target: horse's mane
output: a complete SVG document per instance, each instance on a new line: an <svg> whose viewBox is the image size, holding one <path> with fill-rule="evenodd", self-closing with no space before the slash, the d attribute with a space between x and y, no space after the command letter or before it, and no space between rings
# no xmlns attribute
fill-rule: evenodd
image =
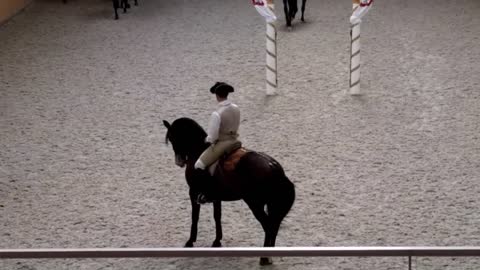
<svg viewBox="0 0 480 270"><path fill-rule="evenodd" d="M205 131L197 122L192 119L184 117L177 119L173 122L166 135L166 144L172 135L171 132L174 132L175 137L181 136L181 141L194 141L195 143L199 143L204 142L205 138L207 137L207 133ZM183 140L186 139L187 136L189 140Z"/></svg>

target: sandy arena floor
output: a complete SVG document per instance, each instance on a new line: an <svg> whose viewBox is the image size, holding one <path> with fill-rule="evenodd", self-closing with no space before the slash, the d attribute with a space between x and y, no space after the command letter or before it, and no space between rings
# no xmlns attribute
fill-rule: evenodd
<svg viewBox="0 0 480 270"><path fill-rule="evenodd" d="M215 81L224 80L237 88L232 98L242 109L241 135L247 147L267 152L280 161L296 185L297 201L284 222L278 238L278 246L480 246L480 63L480 2L476 0L429 0L377 1L362 25L362 97L352 97L344 92L348 87L350 1L330 1L308 0L305 25L296 21L293 32L287 32L279 0L277 4L278 24L279 96L266 97L264 93L265 24L248 1L191 0L187 1L145 0L118 21L112 19L111 3L107 0L72 0L65 6L58 0L37 0L25 11L0 28L0 248L151 247L181 247L188 238L190 222L190 206L182 169L174 166L172 149L164 143L165 129L160 121L189 116L205 126L215 103L208 90ZM158 259L0 260L0 269L31 270L54 269L259 269L258 258L226 259ZM406 269L406 258L282 258L266 269L284 270L322 269ZM260 246L263 242L263 231L243 201L223 204L224 246ZM480 259L420 258L414 260L415 269L480 269ZM197 246L209 246L215 237L211 207L203 207Z"/></svg>

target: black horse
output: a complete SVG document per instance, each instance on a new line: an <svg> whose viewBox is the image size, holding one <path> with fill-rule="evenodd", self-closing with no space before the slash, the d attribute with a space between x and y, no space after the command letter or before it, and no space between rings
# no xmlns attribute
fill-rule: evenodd
<svg viewBox="0 0 480 270"><path fill-rule="evenodd" d="M131 7L128 1L129 0L111 0L113 1L113 5L115 14L115 18L116 20L120 18L119 17L117 10L119 8L123 8L124 13L126 13L128 8L130 8ZM138 6L138 0L135 0L134 2L135 6Z"/></svg>
<svg viewBox="0 0 480 270"><path fill-rule="evenodd" d="M118 20L119 18L118 12L117 9L119 8L123 8L125 14L127 11L127 9L131 7L128 1L129 0L112 0L115 16L115 20ZM138 6L138 0L135 0L134 2L135 6ZM62 0L66 5L67 1L68 0Z"/></svg>
<svg viewBox="0 0 480 270"><path fill-rule="evenodd" d="M264 247L274 247L280 224L291 208L295 199L295 191L294 184L287 178L281 165L271 157L259 152L249 151L239 160L235 169L229 173L217 168L209 193L213 201L216 236L212 246L221 247L222 232L221 221L221 201L233 201L243 199L253 213L255 217L261 224L265 233ZM197 237L197 226L199 217L200 207L196 200L199 193L205 191L205 186L196 174L194 164L203 151L210 145L204 141L207 135L203 128L193 120L188 118L179 118L171 124L164 119L163 123L168 130L166 136L166 143L171 142L175 155L175 163L182 168L186 165L185 175L188 184L192 210L192 220L190 236L184 247L192 247ZM270 258L260 258L260 264L264 265L273 263Z"/></svg>
<svg viewBox="0 0 480 270"><path fill-rule="evenodd" d="M286 20L286 24L289 28L292 26L291 23L293 19L294 19L297 12L298 11L297 0L283 0L285 16ZM302 0L302 4L301 11L302 12L301 19L302 22L305 22L304 15L306 0Z"/></svg>

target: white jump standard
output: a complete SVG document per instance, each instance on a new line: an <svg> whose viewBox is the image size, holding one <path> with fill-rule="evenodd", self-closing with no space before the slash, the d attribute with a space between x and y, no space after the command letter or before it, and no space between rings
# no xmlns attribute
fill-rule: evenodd
<svg viewBox="0 0 480 270"><path fill-rule="evenodd" d="M275 25L276 17L274 13L274 5L273 0L252 0L253 3L258 12L265 18L266 22L266 95L272 95L276 94L278 84L277 75L277 46L276 48L277 33Z"/></svg>
<svg viewBox="0 0 480 270"><path fill-rule="evenodd" d="M367 13L371 6L373 0L353 0L353 10L351 18L350 16L351 30L351 39L350 62L350 95L360 95L360 65L361 67L360 58L360 32L361 18Z"/></svg>

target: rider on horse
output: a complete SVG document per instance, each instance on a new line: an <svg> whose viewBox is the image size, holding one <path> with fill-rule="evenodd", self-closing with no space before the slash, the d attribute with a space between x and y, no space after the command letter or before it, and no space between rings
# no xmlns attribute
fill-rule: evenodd
<svg viewBox="0 0 480 270"><path fill-rule="evenodd" d="M239 136L238 131L240 123L240 111L237 105L228 100L228 94L234 92L234 88L231 86L223 82L218 82L210 88L210 93L215 94L218 102L218 109L212 113L207 132L206 142L211 144L202 154L196 162L194 166L199 177L206 188L202 189L206 192L199 194L197 201L199 203L204 203L212 201L207 194L210 189L212 179L206 169L226 154L237 148L241 147L241 143L238 139Z"/></svg>

